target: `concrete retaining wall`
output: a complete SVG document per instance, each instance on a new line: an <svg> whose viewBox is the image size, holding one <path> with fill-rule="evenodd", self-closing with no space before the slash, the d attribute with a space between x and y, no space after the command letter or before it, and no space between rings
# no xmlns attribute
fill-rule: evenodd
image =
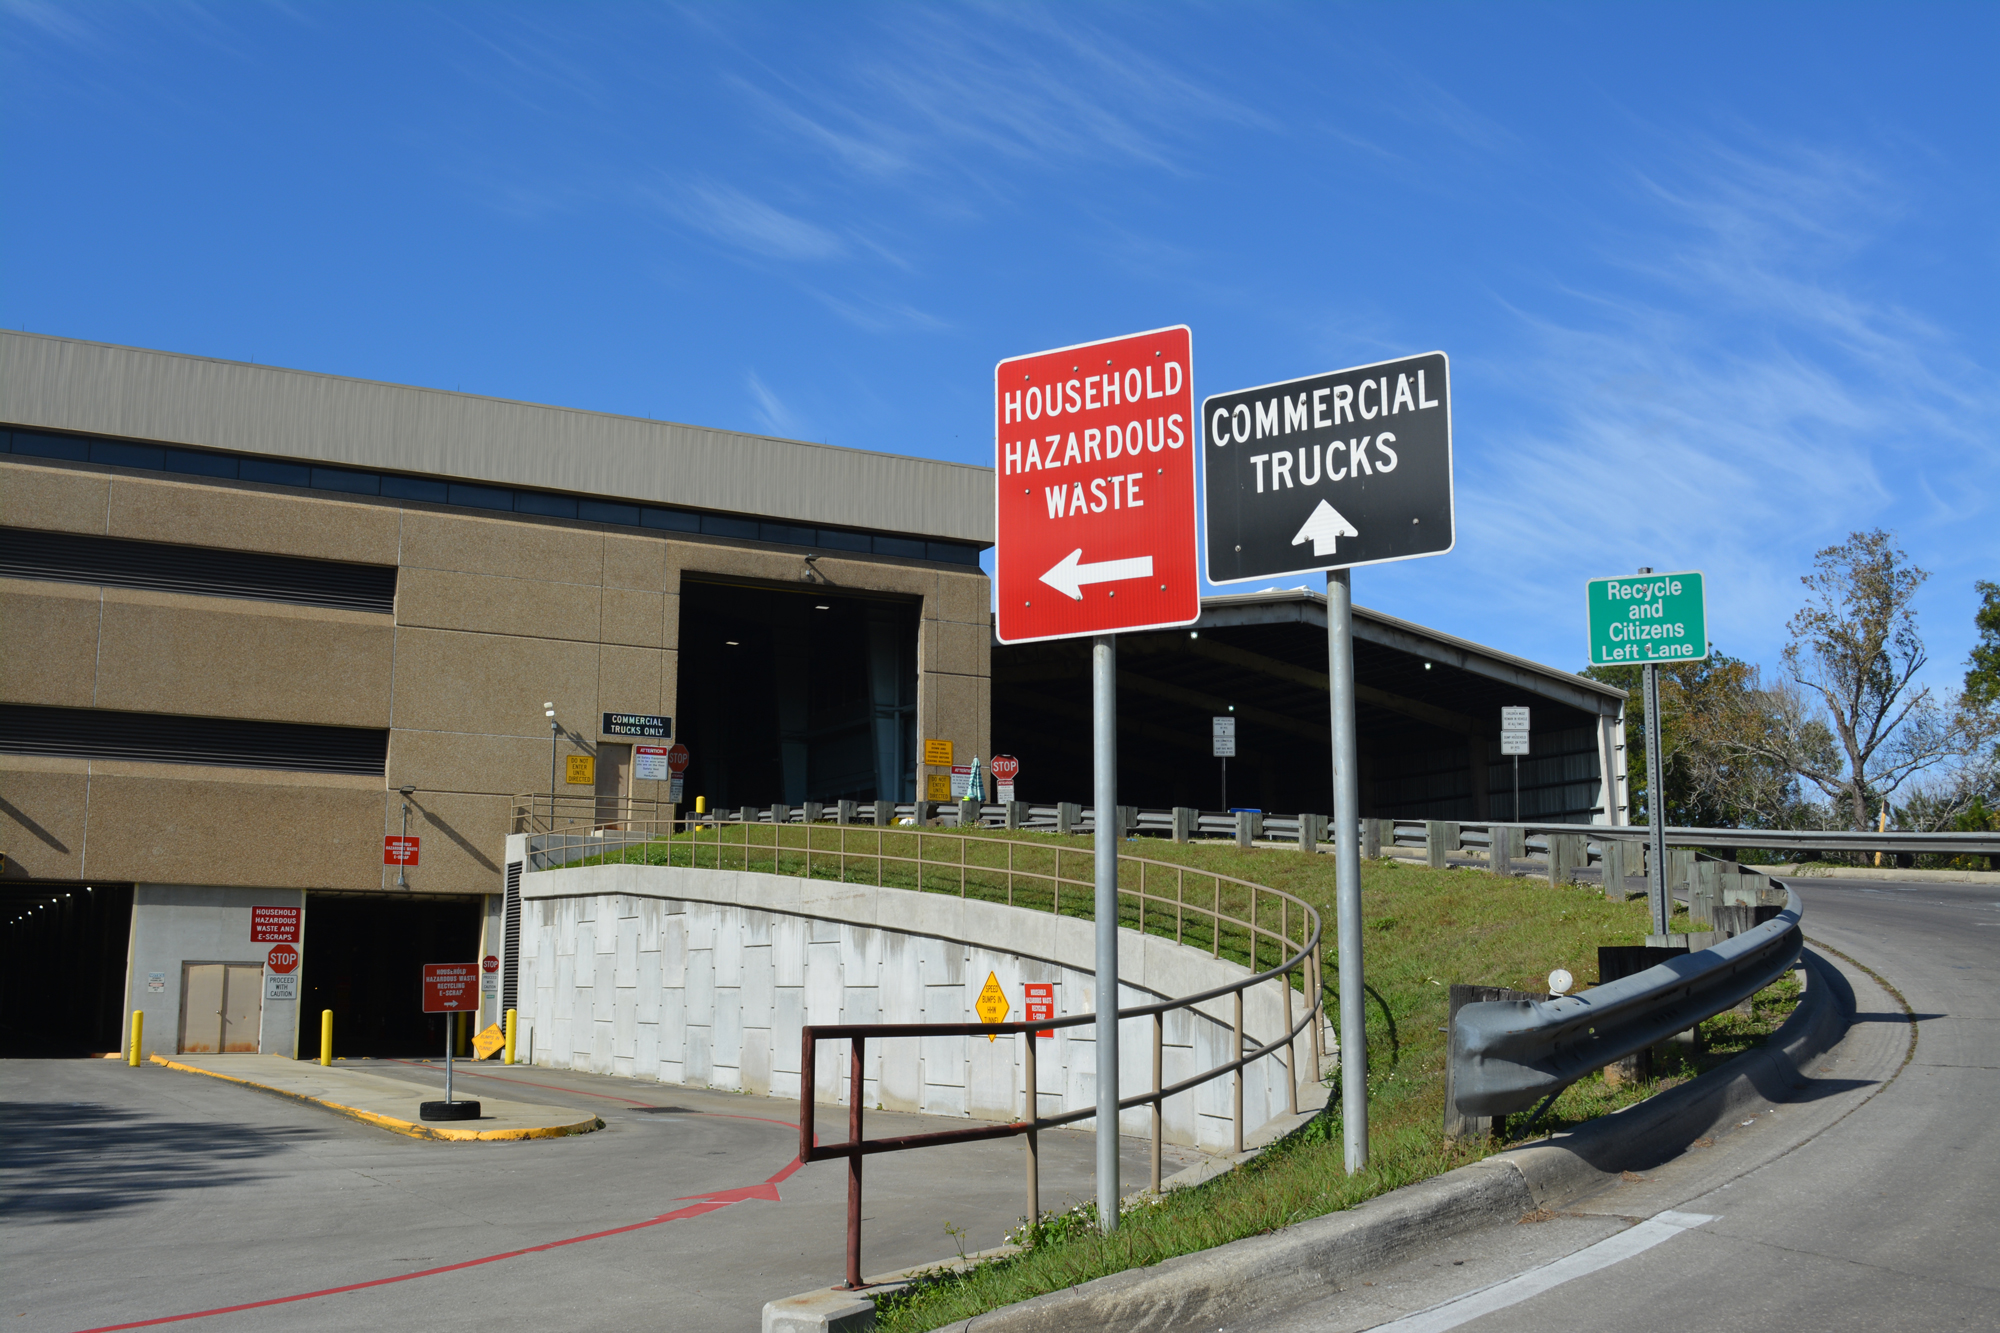
<svg viewBox="0 0 2000 1333"><path fill-rule="evenodd" d="M1006 991L1012 1021L1024 1018L1023 983L1055 982L1056 1016L1090 1013L1095 1005L1093 926L1088 922L950 896L756 873L641 866L603 866L525 874L518 999L523 1042L537 1064L791 1097L800 1095L800 1028L804 1023L976 1022L975 999L991 972ZM870 1107L1008 1121L1024 1114L1023 1049L1027 1037L901 1039L868 1044L863 1102ZM1121 930L1121 1006L1191 994L1243 977L1244 968L1163 939ZM1096 1043L1087 1024L1038 1039L1038 1107L1045 1116L1095 1104ZM1233 1002L1226 996L1197 1015L1178 1010L1165 1021L1165 1079L1169 1084L1227 1059ZM1164 1131L1168 1141L1216 1150L1231 1144L1231 1080L1226 1076L1167 1102ZM1286 1111L1285 1061L1277 1055L1246 1067L1245 1134ZM1149 1017L1121 1025L1121 1086L1127 1093L1151 1086L1151 1025ZM1273 981L1245 996L1248 1036L1268 1042L1283 1031L1281 994ZM845 1101L846 1044L829 1042L820 1052L816 1098ZM1150 1133L1150 1112L1140 1108L1122 1116L1122 1132ZM1300 1037L1300 1077L1312 1078L1307 1040Z"/></svg>

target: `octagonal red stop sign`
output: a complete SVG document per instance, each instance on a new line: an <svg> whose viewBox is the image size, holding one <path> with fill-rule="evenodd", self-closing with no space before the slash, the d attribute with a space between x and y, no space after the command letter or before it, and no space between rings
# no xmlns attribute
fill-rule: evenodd
<svg viewBox="0 0 2000 1333"><path fill-rule="evenodd" d="M1191 377L1191 333L1185 325L1009 359L996 366L996 635L1005 644L1191 624L1200 616L1197 558L1196 438Z"/></svg>
<svg viewBox="0 0 2000 1333"><path fill-rule="evenodd" d="M289 974L296 970L300 961L300 954L296 947L286 944L279 944L269 950L267 956L267 971L277 974Z"/></svg>

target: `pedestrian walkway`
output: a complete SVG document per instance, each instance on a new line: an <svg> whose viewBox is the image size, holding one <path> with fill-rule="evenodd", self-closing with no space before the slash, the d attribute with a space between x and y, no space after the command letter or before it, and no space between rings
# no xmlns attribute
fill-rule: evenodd
<svg viewBox="0 0 2000 1333"><path fill-rule="evenodd" d="M477 1120L428 1123L419 1116L419 1103L442 1099L440 1072L424 1074L413 1068L409 1078L372 1070L366 1071L266 1055L179 1055L171 1059L154 1054L152 1062L184 1073L204 1075L317 1105L399 1134L444 1141L489 1141L560 1137L591 1132L604 1126L594 1112L537 1103L478 1097L482 1113Z"/></svg>

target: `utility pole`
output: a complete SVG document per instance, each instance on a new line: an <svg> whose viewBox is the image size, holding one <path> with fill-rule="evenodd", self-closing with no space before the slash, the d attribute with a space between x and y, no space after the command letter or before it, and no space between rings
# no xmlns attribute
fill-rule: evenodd
<svg viewBox="0 0 2000 1333"><path fill-rule="evenodd" d="M1355 712L1351 572L1345 568L1327 572L1327 616L1335 835L1340 1078L1346 1170L1350 1175L1364 1168L1368 1160L1368 1103L1359 832L1358 751Z"/></svg>
<svg viewBox="0 0 2000 1333"><path fill-rule="evenodd" d="M561 725L555 719L555 713L552 700L544 703L545 715L550 720L551 734L550 802L549 809L549 831L552 833L556 825L556 791L557 745Z"/></svg>

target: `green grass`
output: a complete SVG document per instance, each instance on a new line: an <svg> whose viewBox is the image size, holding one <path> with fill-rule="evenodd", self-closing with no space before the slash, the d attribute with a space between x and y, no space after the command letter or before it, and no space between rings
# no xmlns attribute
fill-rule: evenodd
<svg viewBox="0 0 2000 1333"><path fill-rule="evenodd" d="M1339 1098L1310 1127L1223 1177L1134 1207L1110 1237L1097 1232L1090 1207L1048 1215L1016 1230L1023 1251L960 1271L942 1272L884 1300L877 1320L882 1333L914 1333L1094 1278L1251 1236L1340 1209L1650 1096L1757 1043L1788 1013L1796 995L1788 979L1758 997L1755 1016L1711 1019L1707 1051L1657 1061L1653 1079L1612 1090L1596 1074L1565 1091L1532 1125L1515 1116L1494 1138L1447 1143L1441 1134L1448 986L1459 981L1542 992L1551 969L1565 967L1584 985L1595 978L1598 945L1642 943L1648 928L1644 900L1609 902L1598 887L1496 877L1478 870L1434 870L1384 859L1363 864L1371 1163L1352 1177L1344 1170ZM1286 891L1322 911L1325 922L1324 980L1330 1012L1337 1003L1333 857L1279 849L1129 840L1123 850L1173 867L1145 870L1148 891L1248 915L1250 893L1239 880ZM914 830L848 829L846 858L833 855L839 829L813 829L813 878L875 883L1006 901L1006 835L925 837L921 849ZM783 828L774 849L771 826L735 827L616 851L601 859L771 870L774 855L787 873L804 872L807 832L801 825ZM1016 905L1089 918L1090 841L1039 834L1017 834L1011 890ZM1250 933L1227 925L1216 938L1206 919L1183 910L1177 926L1182 942L1249 963ZM1177 925L1171 903L1146 908L1145 930L1173 938ZM1281 926L1277 905L1264 894L1256 918L1274 932ZM1268 938L1255 950L1260 967L1273 966L1281 950ZM1121 902L1121 925L1139 926L1138 908L1129 896ZM962 1233L940 1217L940 1248L950 1249ZM1120 886L1137 888L1139 868L1125 864ZM1294 911L1282 924L1295 942L1303 936ZM1080 884L1053 884L1058 854L1063 876Z"/></svg>

